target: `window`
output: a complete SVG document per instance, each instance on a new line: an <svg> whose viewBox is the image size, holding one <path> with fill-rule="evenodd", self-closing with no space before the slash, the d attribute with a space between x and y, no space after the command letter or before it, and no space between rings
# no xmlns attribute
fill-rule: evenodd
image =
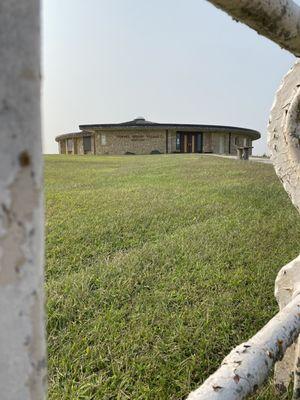
<svg viewBox="0 0 300 400"><path fill-rule="evenodd" d="M106 145L107 143L106 138L106 134L101 134L101 145Z"/></svg>
<svg viewBox="0 0 300 400"><path fill-rule="evenodd" d="M176 136L176 150L180 150L180 133L177 133Z"/></svg>
<svg viewBox="0 0 300 400"><path fill-rule="evenodd" d="M197 142L196 148L198 153L202 152L202 133L200 133L196 135L196 144Z"/></svg>
<svg viewBox="0 0 300 400"><path fill-rule="evenodd" d="M67 153L69 154L73 152L73 140L71 139L67 139Z"/></svg>
<svg viewBox="0 0 300 400"><path fill-rule="evenodd" d="M91 152L91 136L85 136L87 137L83 137L83 149L85 154L89 152Z"/></svg>
<svg viewBox="0 0 300 400"><path fill-rule="evenodd" d="M225 152L225 141L226 139L223 135L219 137L219 154L224 154Z"/></svg>
<svg viewBox="0 0 300 400"><path fill-rule="evenodd" d="M235 141L234 142L236 146L239 146L240 144L239 138L237 137L235 137Z"/></svg>

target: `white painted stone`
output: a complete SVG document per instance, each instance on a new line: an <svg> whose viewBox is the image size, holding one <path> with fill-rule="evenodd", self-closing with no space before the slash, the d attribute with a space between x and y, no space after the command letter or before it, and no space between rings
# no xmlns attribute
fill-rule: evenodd
<svg viewBox="0 0 300 400"><path fill-rule="evenodd" d="M0 184L0 366L0 400L42 400L45 395L45 353L43 295L43 221L42 176L41 126L40 115L40 13L39 0L1 0L0 11Z"/></svg>
<svg viewBox="0 0 300 400"><path fill-rule="evenodd" d="M295 373L294 386L294 399L300 399L300 344L298 338L300 331L300 256L281 269L277 277L275 285L275 294L281 311L260 331L245 344L240 345L225 358L220 368L204 382L201 387L189 395L188 400L212 400L216 399L229 400L242 399L249 395L266 380L274 362L284 358L276 364L275 381L278 387L285 389L289 384L292 374ZM277 93L272 109L268 128L269 138L268 143L276 172L296 208L300 211L300 69L300 64L298 60L284 79ZM296 55L300 55L300 9L292 0L208 0L213 4L227 12L234 18L245 23L260 33Z"/></svg>
<svg viewBox="0 0 300 400"><path fill-rule="evenodd" d="M300 103L300 64L298 60L293 67L285 77L276 95L274 103L271 112L268 129L268 143L273 163L277 174L282 182L284 187L296 207L300 212L300 151L299 142L300 127L299 123L300 119L299 109ZM277 277L275 284L275 295L281 310L289 303L294 295L299 292L300 280L300 256L281 269ZM295 393L299 386L298 378L295 369L298 363L298 353L294 350L299 348L295 342L286 353L282 361L278 362L275 367L275 383L278 388L282 390L287 388L295 370L296 377L294 387Z"/></svg>
<svg viewBox="0 0 300 400"><path fill-rule="evenodd" d="M221 367L204 382L201 387L194 391L188 396L188 400L238 400L243 399L256 390L267 378L273 366L275 361L281 358L288 347L290 346L300 333L300 295L298 294L289 304L274 317L253 337L249 341L238 346L223 360Z"/></svg>
<svg viewBox="0 0 300 400"><path fill-rule="evenodd" d="M300 89L300 64L298 60L294 66L285 77L278 91L271 111L270 120L268 128L268 143L271 154L271 158L274 164L276 172L283 184L285 189L291 198L293 203L300 212L300 154L299 141L300 127L299 123Z"/></svg>
<svg viewBox="0 0 300 400"><path fill-rule="evenodd" d="M300 282L300 255L297 258L282 268L278 274L275 283L275 295L281 311L292 299L295 295L299 294ZM295 368L295 361L297 363L297 359L295 350L297 346L294 343L286 352L283 359L276 364L274 378L276 386L282 391L287 389L293 375Z"/></svg>

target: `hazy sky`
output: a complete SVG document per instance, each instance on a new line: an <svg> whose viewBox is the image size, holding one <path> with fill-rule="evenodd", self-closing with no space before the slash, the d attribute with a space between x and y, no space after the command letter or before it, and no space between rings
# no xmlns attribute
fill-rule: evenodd
<svg viewBox="0 0 300 400"><path fill-rule="evenodd" d="M118 122L130 120L138 116L157 122L199 123L233 125L258 129L262 134L262 139L254 144L256 155L266 151L266 127L271 106L277 89L283 76L293 64L294 57L274 44L243 25L237 23L204 0L43 0L43 112L44 152L57 153L57 144L54 139L56 135L77 130L79 124Z"/></svg>

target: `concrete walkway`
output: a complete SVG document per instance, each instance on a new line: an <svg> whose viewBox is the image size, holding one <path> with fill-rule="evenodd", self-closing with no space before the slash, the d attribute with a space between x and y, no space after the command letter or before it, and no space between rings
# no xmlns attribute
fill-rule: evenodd
<svg viewBox="0 0 300 400"><path fill-rule="evenodd" d="M261 163L272 164L272 161L268 158L260 157L256 157L250 156L249 161L259 162ZM214 154L208 154L206 155L218 157L231 159L233 160L237 160L237 156L230 155Z"/></svg>

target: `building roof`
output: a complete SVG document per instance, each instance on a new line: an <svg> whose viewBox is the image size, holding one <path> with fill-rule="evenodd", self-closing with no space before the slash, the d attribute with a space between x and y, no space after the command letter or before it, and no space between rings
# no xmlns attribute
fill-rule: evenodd
<svg viewBox="0 0 300 400"><path fill-rule="evenodd" d="M261 136L258 131L246 128L230 126L215 125L195 124L164 123L159 123L148 121L142 117L138 117L133 120L125 122L120 123L98 124L80 125L79 128L83 131L79 132L60 135L56 137L56 141L66 138L76 137L89 134L91 131L98 130L106 130L125 129L131 130L138 129L142 127L146 129L168 129L185 130L189 129L198 130L202 132L217 132L224 133L229 132L237 134L246 134L250 136L254 140L259 139Z"/></svg>
<svg viewBox="0 0 300 400"><path fill-rule="evenodd" d="M78 137L86 136L90 136L91 134L91 132L85 131L80 131L78 132L71 132L63 134L56 136L55 141L59 142L61 140L66 139L70 139Z"/></svg>

